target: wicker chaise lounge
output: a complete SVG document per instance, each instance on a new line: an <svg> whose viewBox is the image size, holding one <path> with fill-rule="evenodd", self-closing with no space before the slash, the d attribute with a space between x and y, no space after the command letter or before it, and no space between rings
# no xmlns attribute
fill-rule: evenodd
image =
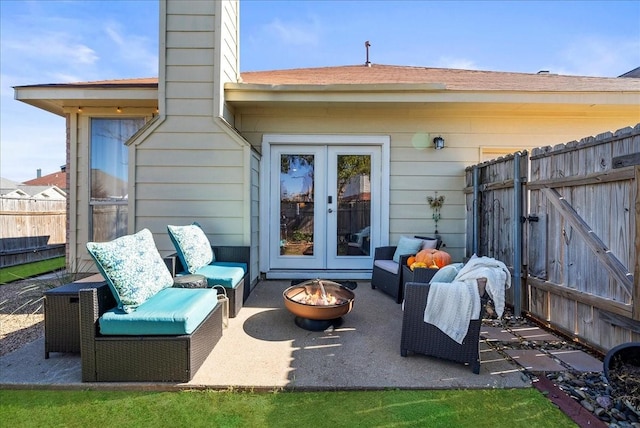
<svg viewBox="0 0 640 428"><path fill-rule="evenodd" d="M236 263L250 266L250 248L247 246L211 246L212 250L215 256L215 260L221 263ZM244 303L249 296L251 289L248 268L241 281L234 287L225 289L229 300L230 317L234 318L241 309ZM180 273L185 272L186 270L177 253L164 257L165 263L174 277Z"/></svg>
<svg viewBox="0 0 640 428"><path fill-rule="evenodd" d="M183 226L171 225L167 226L169 236L177 251L164 260L173 275L195 274L205 276L208 287L223 286L216 289L220 292L224 291L229 299L229 317L234 318L241 309L244 302L249 295L250 289L249 271L250 263L250 247L213 246L198 223Z"/></svg>
<svg viewBox="0 0 640 428"><path fill-rule="evenodd" d="M424 314L431 284L424 283L409 282L405 284L403 321L401 341L401 355L405 357L411 352L432 356L458 362L469 364L474 374L480 374L480 361L479 346L481 323L488 298L487 294L483 291L481 302L481 310L480 319L469 321L469 328L462 344L458 343L437 327L424 321Z"/></svg>
<svg viewBox="0 0 640 428"><path fill-rule="evenodd" d="M106 311L114 307L115 303L113 296L107 288L102 288L107 292L99 294L95 288L80 290L80 331L82 374L82 382L122 381L131 382L189 382L222 336L222 309L219 303L195 331L187 335L166 336L158 335L147 336L143 335L133 336L107 336L99 334L98 318Z"/></svg>
<svg viewBox="0 0 640 428"><path fill-rule="evenodd" d="M133 382L189 382L222 335L223 309L215 290L208 288L193 289L173 286L174 280L157 249L151 232L146 228L134 234L122 236L109 242L89 242L86 247L109 287L100 287L100 293L94 288L83 288L79 290L80 347L82 367L82 378L84 382L110 381Z"/></svg>

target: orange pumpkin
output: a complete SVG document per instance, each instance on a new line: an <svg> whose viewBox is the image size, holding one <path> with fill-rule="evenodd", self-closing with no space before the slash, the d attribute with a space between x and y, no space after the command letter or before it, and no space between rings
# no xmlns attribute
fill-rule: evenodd
<svg viewBox="0 0 640 428"><path fill-rule="evenodd" d="M412 264L416 261L415 256L410 256L407 260L407 266L411 267Z"/></svg>
<svg viewBox="0 0 640 428"><path fill-rule="evenodd" d="M425 263L428 267L433 268L440 268L445 266L451 263L451 256L447 252L439 250L433 249L424 249L417 253L415 257L415 262L421 262Z"/></svg>

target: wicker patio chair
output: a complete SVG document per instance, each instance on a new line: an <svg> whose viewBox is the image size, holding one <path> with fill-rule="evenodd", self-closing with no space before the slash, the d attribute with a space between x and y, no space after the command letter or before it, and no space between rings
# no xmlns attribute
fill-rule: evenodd
<svg viewBox="0 0 640 428"><path fill-rule="evenodd" d="M404 308L401 341L401 356L406 357L409 352L418 353L467 364L471 366L473 373L479 374L480 366L479 344L481 324L488 298L485 291L481 298L481 311L479 319L470 321L468 331L461 345L434 325L424 322L424 314L431 284L426 283L406 282L404 292Z"/></svg>
<svg viewBox="0 0 640 428"><path fill-rule="evenodd" d="M238 286L232 289L227 289L226 293L229 299L230 317L234 318L241 309L244 303L249 296L251 289L250 276L249 272L250 266L250 247L246 246L212 246L216 261L223 262L228 262L245 263L247 266L247 271ZM185 270L176 252L164 257L165 263L174 277L180 272Z"/></svg>
<svg viewBox="0 0 640 428"><path fill-rule="evenodd" d="M393 257L398 246L384 246L375 248L374 255L371 284L372 289L379 289L390 296L395 299L396 303L401 303L403 299L403 268L406 264L407 260L410 255L401 255L398 263L393 262ZM415 236L416 239L437 240L436 249L440 249L441 241L439 238L434 238Z"/></svg>

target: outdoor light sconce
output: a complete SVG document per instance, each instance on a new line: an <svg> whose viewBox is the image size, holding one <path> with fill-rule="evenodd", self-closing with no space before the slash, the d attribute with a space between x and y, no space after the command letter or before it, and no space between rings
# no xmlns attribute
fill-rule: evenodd
<svg viewBox="0 0 640 428"><path fill-rule="evenodd" d="M445 139L440 136L433 138L433 140L434 146L436 150L439 150L444 148L445 146Z"/></svg>

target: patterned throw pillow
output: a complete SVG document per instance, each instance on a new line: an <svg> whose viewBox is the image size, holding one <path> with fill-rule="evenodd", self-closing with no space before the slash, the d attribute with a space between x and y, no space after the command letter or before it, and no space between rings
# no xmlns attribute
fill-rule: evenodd
<svg viewBox="0 0 640 428"><path fill-rule="evenodd" d="M210 242L201 227L195 223L187 226L177 226L169 225L168 228L169 235L175 247L181 262L186 271L192 274L202 267L208 265L215 260L213 251Z"/></svg>
<svg viewBox="0 0 640 428"><path fill-rule="evenodd" d="M138 306L163 289L173 285L173 279L155 245L151 232L146 228L135 234L123 236L112 241L102 243L90 242L85 245L115 296L119 308L127 312L132 312Z"/></svg>

